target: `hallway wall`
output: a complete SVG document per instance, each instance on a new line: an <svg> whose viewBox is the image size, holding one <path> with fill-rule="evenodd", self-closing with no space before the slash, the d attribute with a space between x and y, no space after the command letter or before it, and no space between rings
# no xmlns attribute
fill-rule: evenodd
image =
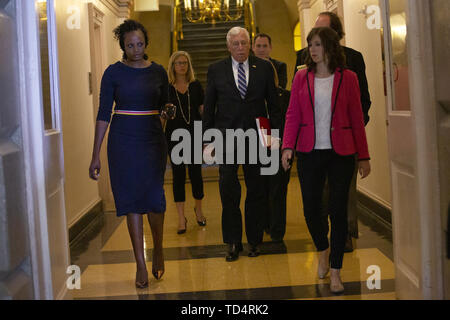
<svg viewBox="0 0 450 320"><path fill-rule="evenodd" d="M78 0L56 1L56 8L59 60L61 104L65 170L65 195L67 222L69 228L100 201L97 183L89 179L88 170L91 158L95 124L93 108L93 97L89 93L89 81L88 74L91 70L91 64L89 34L88 4ZM104 29L105 67L121 58L121 51L119 46L113 38L112 30L123 20L119 18L99 1L91 2L105 14L103 18ZM76 7L80 11L80 21L79 28L70 29L67 24L69 19L76 16ZM107 147L104 142L103 148Z"/></svg>
<svg viewBox="0 0 450 320"><path fill-rule="evenodd" d="M149 12L131 12L130 18L138 21L144 25L148 32L149 40L149 45L146 52L150 60L162 65L166 70L167 68L171 52L171 22L172 8L169 6L160 4L159 11Z"/></svg>
<svg viewBox="0 0 450 320"><path fill-rule="evenodd" d="M344 22L344 26L346 34L346 46L353 48L359 51L363 54L366 65L366 72L372 103L369 113L371 118L366 130L371 158L372 174L365 179L358 181L358 189L376 201L389 208L391 205L391 183L387 140L386 115L386 98L384 94L384 88L382 56L382 35L379 29L369 30L366 24L366 19L364 15L358 13L366 5L379 5L378 0L359 0L357 1L344 1L344 17L348 17Z"/></svg>
<svg viewBox="0 0 450 320"><path fill-rule="evenodd" d="M292 25L290 17L294 15L289 12L284 2L277 0L259 0L255 2L255 13L260 33L266 33L272 38L272 52L271 57L286 63L287 65L287 80L288 78L287 89L290 90L292 82L294 67L295 69L296 56L294 47L293 32L295 25Z"/></svg>

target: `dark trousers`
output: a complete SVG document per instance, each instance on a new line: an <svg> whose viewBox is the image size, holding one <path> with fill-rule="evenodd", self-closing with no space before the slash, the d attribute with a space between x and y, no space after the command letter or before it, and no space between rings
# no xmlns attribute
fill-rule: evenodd
<svg viewBox="0 0 450 320"><path fill-rule="evenodd" d="M351 182L348 198L347 214L348 228L348 236L351 236L353 238L359 238L358 220L358 216L357 201L358 201L357 194L357 182L358 166L355 165L354 171ZM327 228L328 226L328 217L329 213L328 209L329 193L329 186L327 180L325 183L325 188L323 197L323 201L322 214L324 215L327 222Z"/></svg>
<svg viewBox="0 0 450 320"><path fill-rule="evenodd" d="M239 164L224 164L219 166L219 187L222 205L222 231L224 243L231 244L242 243L242 217L240 208L241 190L241 186L238 177ZM263 184L264 180L260 174L260 165L256 165L244 164L243 167L245 181L247 192L245 202L245 229L248 243L252 245L257 245L261 243L263 238L263 211L265 194Z"/></svg>
<svg viewBox="0 0 450 320"><path fill-rule="evenodd" d="M330 257L331 268L341 269L343 258L348 226L347 219L347 212L348 194L355 165L355 159L353 155L349 156L342 156L338 155L332 150L313 150L310 154L298 153L298 173L301 186L305 219L311 236L318 251L326 250L329 246L327 234L328 232L328 223L326 217L322 213L322 197L324 190L325 180L328 179L329 189L329 210L331 225L331 233L330 240L331 244Z"/></svg>
<svg viewBox="0 0 450 320"><path fill-rule="evenodd" d="M286 229L286 209L287 193L290 176L290 169L286 172L281 165L276 175L269 176L265 176L266 196L267 206L265 212L264 228L269 231L272 240L282 240L284 237Z"/></svg>
<svg viewBox="0 0 450 320"><path fill-rule="evenodd" d="M175 202L185 202L185 193L186 171L187 166L189 178L191 182L192 188L192 194L195 200L199 200L203 199L204 195L202 173L202 168L200 164L188 164L190 165L182 164L176 165L171 161L172 170L173 174L173 193Z"/></svg>

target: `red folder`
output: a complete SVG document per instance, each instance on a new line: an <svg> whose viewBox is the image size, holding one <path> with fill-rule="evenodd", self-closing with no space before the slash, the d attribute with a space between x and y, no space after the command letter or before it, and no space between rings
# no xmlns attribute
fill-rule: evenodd
<svg viewBox="0 0 450 320"><path fill-rule="evenodd" d="M266 147L270 148L271 140L271 130L270 121L268 118L264 117L257 117L256 120L257 129L259 138L263 146Z"/></svg>

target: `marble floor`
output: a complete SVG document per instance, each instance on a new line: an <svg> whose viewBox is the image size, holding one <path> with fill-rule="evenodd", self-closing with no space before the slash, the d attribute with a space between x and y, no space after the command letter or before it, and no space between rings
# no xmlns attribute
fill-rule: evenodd
<svg viewBox="0 0 450 320"><path fill-rule="evenodd" d="M283 243L275 243L265 234L260 257L249 258L245 235L243 235L244 250L236 262L225 262L226 246L222 243L221 222L221 206L217 180L205 182L205 197L202 206L208 223L205 227L198 226L195 220L190 184L186 184L187 200L186 204L187 232L182 235L177 234L178 220L170 182L165 185L167 204L164 229L165 274L161 280L155 280L149 271L149 287L144 289L136 289L134 284L136 268L130 239L127 231L126 218L117 218L114 212L106 212L102 218L90 225L82 240L71 246L71 262L81 268L81 289L70 291L72 299L135 299L154 300L167 299L171 300L184 299L192 300L227 299L239 300L256 299L293 299L391 300L396 298L392 243L389 232L366 219L361 218L359 224L359 239L355 239L355 251L345 254L341 273L345 288L344 294L334 295L329 290L329 278L319 279L317 275L317 255L304 220L298 179L293 176L289 185L286 235ZM144 218L144 233L147 264L147 269L151 271L152 239L148 222ZM379 266L381 280L378 288L370 288L372 272L368 271L369 266ZM241 180L242 188L241 211L244 207L245 186Z"/></svg>

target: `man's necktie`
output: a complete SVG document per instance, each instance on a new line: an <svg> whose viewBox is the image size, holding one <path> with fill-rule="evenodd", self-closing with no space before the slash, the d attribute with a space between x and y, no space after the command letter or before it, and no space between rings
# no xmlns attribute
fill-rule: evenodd
<svg viewBox="0 0 450 320"><path fill-rule="evenodd" d="M243 100L244 99L245 99L247 89L246 78L243 63L239 63L238 72L238 89Z"/></svg>

